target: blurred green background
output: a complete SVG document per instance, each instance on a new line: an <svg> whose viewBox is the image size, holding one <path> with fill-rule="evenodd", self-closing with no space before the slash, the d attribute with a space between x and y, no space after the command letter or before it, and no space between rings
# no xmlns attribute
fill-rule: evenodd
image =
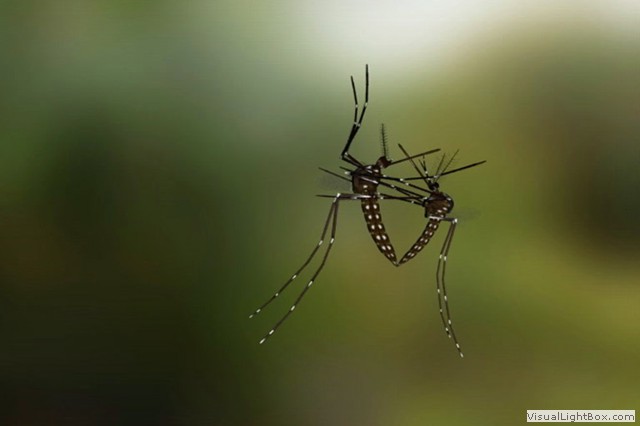
<svg viewBox="0 0 640 426"><path fill-rule="evenodd" d="M46 1L0 1L0 425L511 425L525 422L525 409L638 409L640 398L640 170L640 7L636 1L529 2L305 1ZM288 322L262 347L256 343L287 310L304 280L253 321L247 316L292 274L316 243L330 203L313 195L345 190L318 170L319 165L336 171L353 112L349 74L362 89L365 63L371 70L371 104L352 153L368 162L380 156L378 127L385 122L396 158L398 141L412 152L438 147L449 153L460 148L459 165L485 159L487 164L443 179L443 189L454 197L461 222L450 254L447 275L453 318L466 357L461 360L443 332L437 312L435 269L443 232L414 261L399 269L388 264L369 239L357 203L342 203L336 246L321 277ZM389 229L398 251L408 248L425 224L420 208L384 204Z"/></svg>

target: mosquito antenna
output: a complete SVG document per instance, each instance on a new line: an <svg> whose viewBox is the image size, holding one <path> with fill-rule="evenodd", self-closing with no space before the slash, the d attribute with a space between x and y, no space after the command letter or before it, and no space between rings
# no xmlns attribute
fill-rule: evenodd
<svg viewBox="0 0 640 426"><path fill-rule="evenodd" d="M426 172L426 161L424 156L421 157L418 162L419 164L422 168L423 172L425 172L425 174L429 174L427 173Z"/></svg>
<svg viewBox="0 0 640 426"><path fill-rule="evenodd" d="M440 159L440 160L437 167L436 166L436 171L434 175L434 176L438 176L443 164L446 157L446 153L444 153Z"/></svg>
<svg viewBox="0 0 640 426"><path fill-rule="evenodd" d="M388 147L385 126L383 122L381 125L381 140L383 157L388 158Z"/></svg>
<svg viewBox="0 0 640 426"><path fill-rule="evenodd" d="M441 176L443 172L445 172L449 167L452 163L455 158L459 152L459 149L455 151L455 152L444 167L442 167L444 168L435 175L437 176Z"/></svg>

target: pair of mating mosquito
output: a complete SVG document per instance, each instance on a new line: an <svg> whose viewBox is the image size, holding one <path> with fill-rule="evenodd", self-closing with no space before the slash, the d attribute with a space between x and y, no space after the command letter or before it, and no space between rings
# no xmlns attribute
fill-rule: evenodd
<svg viewBox="0 0 640 426"><path fill-rule="evenodd" d="M365 100L359 115L358 99L354 80L351 76L351 83L355 104L354 121L340 158L354 168L341 167L348 177L320 168L324 172L351 183L353 193L338 193L334 195L318 195L333 199L318 243L304 263L275 294L255 311L250 318L258 314L273 301L294 281L313 259L324 242L331 224L329 243L320 264L289 310L258 343L263 344L294 311L324 267L335 241L339 203L344 200L361 200L361 207L368 230L379 251L395 266L399 266L414 258L429 242L442 222L449 222L449 227L441 249L436 272L437 291L440 316L447 336L452 339L460 356L463 355L452 325L445 283L445 274L447 258L458 220L449 216L454 206L453 198L439 189L439 180L443 176L464 170L482 164L485 160L454 169L449 169L458 151L445 163L446 155L442 156L434 174L429 174L425 160L426 156L441 150L435 149L411 156L399 143L405 158L393 162L388 156L387 141L383 124L381 131L383 154L374 164L364 164L349 153L349 149L362 124L368 103L369 93L369 74L367 65L366 69ZM419 238L399 260L383 223L379 200L397 200L422 206L427 223ZM384 175L383 169L406 161L410 161L418 176L401 178ZM395 195L379 192L380 187L395 191ZM426 187L415 184L411 181L422 181Z"/></svg>

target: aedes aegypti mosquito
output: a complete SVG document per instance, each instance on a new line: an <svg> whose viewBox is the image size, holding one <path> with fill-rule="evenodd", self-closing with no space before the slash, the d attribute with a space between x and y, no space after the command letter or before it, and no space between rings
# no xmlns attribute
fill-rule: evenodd
<svg viewBox="0 0 640 426"><path fill-rule="evenodd" d="M322 168L321 170L333 175L351 182L353 193L349 194L343 193L329 196L319 195L323 197L329 197L333 200L318 243L302 266L291 276L277 292L250 315L250 319L258 314L275 299L293 282L312 260L324 242L330 223L331 227L330 240L320 264L289 310L259 342L264 343L288 317L296 308L323 268L335 241L339 202L343 200L361 200L361 206L370 235L381 253L396 266L398 263L395 251L387 234L383 223L378 199L394 199L413 203L417 203L423 198L419 194L404 188L399 188L389 181L401 182L406 186L428 191L401 179L388 176L382 174L383 169L418 157L422 157L440 151L435 149L412 156L407 156L399 161L393 161L388 158L384 126L382 130L383 155L373 164L364 164L349 153L349 149L361 126L367 108L369 95L369 74L367 65L366 70L365 101L359 116L358 99L353 76L351 80L355 106L353 124L340 158L353 166L355 170L347 169L350 179ZM380 185L399 192L401 196L379 193L377 189Z"/></svg>
<svg viewBox="0 0 640 426"><path fill-rule="evenodd" d="M412 157L407 152L402 145L398 145L405 155L412 164L420 176L404 178L403 182L419 179L426 183L428 189L421 188L428 194L419 201L424 209L424 214L427 219L427 224L417 240L398 262L397 267L412 259L428 244L441 223L445 221L450 224L441 249L436 271L436 278L439 312L447 337L452 338L460 357L464 356L454 330L451 318L445 282L445 275L447 258L456 227L459 219L450 216L454 206L454 202L451 196L440 190L439 179L443 176L471 168L483 164L485 160L454 169L448 170L457 154L457 150L445 164L446 155L442 156L434 174L430 175L427 168L426 161L422 160L420 162L422 169L418 168Z"/></svg>

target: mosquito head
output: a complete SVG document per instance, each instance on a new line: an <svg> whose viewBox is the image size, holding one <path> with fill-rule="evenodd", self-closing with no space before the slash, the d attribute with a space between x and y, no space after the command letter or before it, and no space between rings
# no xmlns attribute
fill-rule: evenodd
<svg viewBox="0 0 640 426"><path fill-rule="evenodd" d="M426 174L425 178L424 179L426 183L429 190L435 193L439 193L439 185L437 177Z"/></svg>
<svg viewBox="0 0 640 426"><path fill-rule="evenodd" d="M376 162L376 166L377 166L381 169L388 167L392 162L390 159L385 156L381 156Z"/></svg>

